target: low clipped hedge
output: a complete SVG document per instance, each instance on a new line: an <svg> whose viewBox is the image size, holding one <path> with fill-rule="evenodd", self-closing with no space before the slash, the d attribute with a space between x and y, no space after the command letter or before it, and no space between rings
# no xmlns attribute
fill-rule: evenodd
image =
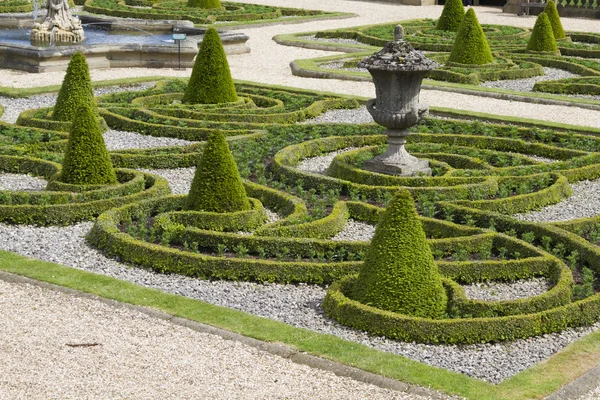
<svg viewBox="0 0 600 400"><path fill-rule="evenodd" d="M533 90L541 92L561 94L577 94L596 95L600 95L600 76L592 76L594 77L576 78L571 78L559 80L537 82L534 86Z"/></svg>
<svg viewBox="0 0 600 400"><path fill-rule="evenodd" d="M32 109L22 111L17 120L16 124L20 126L34 127L42 129L57 131L69 132L72 124L71 121L59 121L51 119L53 107L48 108ZM101 117L98 118L98 123L102 131L105 131L109 129L106 121Z"/></svg>

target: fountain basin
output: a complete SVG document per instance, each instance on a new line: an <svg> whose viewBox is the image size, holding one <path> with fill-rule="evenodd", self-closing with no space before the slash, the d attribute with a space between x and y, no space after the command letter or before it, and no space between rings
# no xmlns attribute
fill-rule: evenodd
<svg viewBox="0 0 600 400"><path fill-rule="evenodd" d="M194 59L198 51L198 45L202 40L205 30L196 28L188 21L157 21L127 20L125 25L118 21L95 18L88 18L81 16L86 34L86 42L65 46L43 47L30 44L28 28L0 30L0 68L13 69L38 73L65 70L73 53L79 51L85 54L90 69L101 68L136 67L165 68L192 67ZM227 55L246 53L250 51L246 44L249 37L242 33L219 32ZM179 55L178 44L171 38L173 30L187 34L187 39L180 42L181 50Z"/></svg>

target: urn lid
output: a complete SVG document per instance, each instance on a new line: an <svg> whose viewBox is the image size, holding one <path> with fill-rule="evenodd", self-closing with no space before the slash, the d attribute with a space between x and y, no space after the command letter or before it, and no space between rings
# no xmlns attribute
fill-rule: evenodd
<svg viewBox="0 0 600 400"><path fill-rule="evenodd" d="M382 50L359 62L357 67L372 70L403 71L430 71L440 66L437 62L428 58L421 52L416 50L407 42L403 40L395 40L386 44Z"/></svg>

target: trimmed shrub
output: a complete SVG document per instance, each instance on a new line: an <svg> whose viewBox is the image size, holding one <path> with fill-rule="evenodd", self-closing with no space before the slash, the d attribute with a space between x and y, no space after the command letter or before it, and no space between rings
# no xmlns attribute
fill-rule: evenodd
<svg viewBox="0 0 600 400"><path fill-rule="evenodd" d="M196 104L210 104L236 102L238 99L223 46L218 33L214 28L209 28L206 32L198 53L189 82L182 100L183 103Z"/></svg>
<svg viewBox="0 0 600 400"><path fill-rule="evenodd" d="M78 109L83 104L88 104L96 115L96 105L92 88L88 65L84 56L81 52L77 52L72 56L69 64L59 92L52 116L53 120L72 122Z"/></svg>
<svg viewBox="0 0 600 400"><path fill-rule="evenodd" d="M188 0L186 7L205 9L216 9L221 8L221 5L220 0Z"/></svg>
<svg viewBox="0 0 600 400"><path fill-rule="evenodd" d="M556 43L550 22L546 13L542 12L538 16L526 49L529 51L546 52L552 52L557 50L557 46Z"/></svg>
<svg viewBox="0 0 600 400"><path fill-rule="evenodd" d="M439 318L445 313L447 300L440 276L413 201L408 191L404 190L398 192L382 216L378 225L353 289L353 298L365 304L384 310L426 318Z"/></svg>
<svg viewBox="0 0 600 400"><path fill-rule="evenodd" d="M440 30L457 32L459 29L465 15L465 10L463 5L462 0L447 0L445 4L441 15L436 25L436 29Z"/></svg>
<svg viewBox="0 0 600 400"><path fill-rule="evenodd" d="M251 206L247 196L237 167L224 136L219 130L211 134L198 164L189 194L186 200L186 208L191 210L226 213L245 210L249 210Z"/></svg>
<svg viewBox="0 0 600 400"><path fill-rule="evenodd" d="M550 22L555 39L561 39L566 37L555 3L553 0L549 0L544 10Z"/></svg>
<svg viewBox="0 0 600 400"><path fill-rule="evenodd" d="M466 13L455 39L448 61L462 64L479 65L490 63L494 61L487 39L472 7Z"/></svg>
<svg viewBox="0 0 600 400"><path fill-rule="evenodd" d="M73 121L69 137L66 151L63 163L63 169L59 179L61 182L82 185L95 185L114 184L118 183L116 175L113 169L109 155L105 145L97 119L90 105L83 103L79 109Z"/></svg>

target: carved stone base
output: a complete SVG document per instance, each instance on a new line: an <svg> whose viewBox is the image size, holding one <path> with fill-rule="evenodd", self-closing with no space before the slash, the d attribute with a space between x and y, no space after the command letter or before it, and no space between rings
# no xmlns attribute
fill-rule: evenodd
<svg viewBox="0 0 600 400"><path fill-rule="evenodd" d="M389 129L384 133L388 135L388 147L385 153L365 162L364 168L370 171L380 173L391 175L407 176L420 175L431 175L432 173L428 160L421 160L409 154L406 150L404 146L406 142L406 137L411 133L407 130L393 130Z"/></svg>
<svg viewBox="0 0 600 400"><path fill-rule="evenodd" d="M52 41L52 31L48 30L38 29L35 28L31 30L30 36L30 40L32 44L48 44L52 43L57 44L67 44L80 43L85 39L83 29L79 29L71 31L67 31L60 29L54 29L54 41Z"/></svg>

